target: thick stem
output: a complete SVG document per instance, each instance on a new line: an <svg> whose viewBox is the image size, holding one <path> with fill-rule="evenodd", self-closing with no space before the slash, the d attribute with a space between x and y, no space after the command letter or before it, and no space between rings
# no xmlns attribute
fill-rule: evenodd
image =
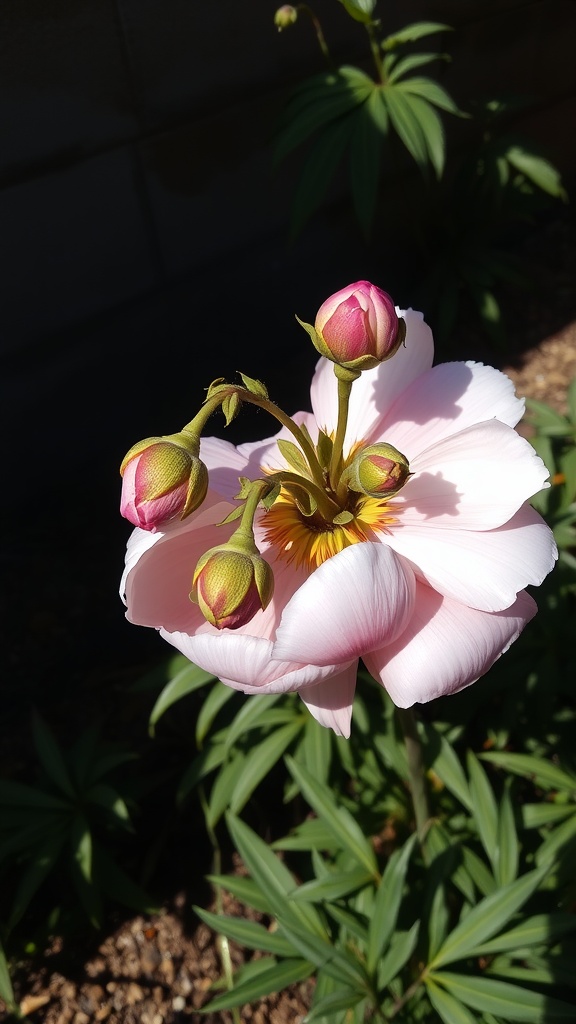
<svg viewBox="0 0 576 1024"><path fill-rule="evenodd" d="M338 418L331 458L329 474L331 486L336 493L342 463L343 447L348 419L349 402L353 380L347 379L339 374L335 366L335 371L338 381Z"/></svg>
<svg viewBox="0 0 576 1024"><path fill-rule="evenodd" d="M417 728L416 720L412 708L406 709L397 708L397 715L403 732L407 754L409 782L415 816L417 833L422 848L427 827L431 817L426 784L426 779L422 748Z"/></svg>

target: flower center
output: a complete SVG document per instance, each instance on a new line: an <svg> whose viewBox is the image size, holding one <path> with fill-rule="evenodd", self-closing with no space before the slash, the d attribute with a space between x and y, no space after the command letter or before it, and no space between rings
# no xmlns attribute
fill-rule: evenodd
<svg viewBox="0 0 576 1024"><path fill-rule="evenodd" d="M391 526L396 520L391 502L362 495L353 495L351 507L347 510L352 514L350 520L340 525L328 522L316 511L312 516L306 516L301 512L292 496L283 489L270 510L266 513L262 523L267 541L276 548L281 558L289 563L294 563L299 567L307 567L311 573L325 561L351 544L375 540L378 533L389 532Z"/></svg>

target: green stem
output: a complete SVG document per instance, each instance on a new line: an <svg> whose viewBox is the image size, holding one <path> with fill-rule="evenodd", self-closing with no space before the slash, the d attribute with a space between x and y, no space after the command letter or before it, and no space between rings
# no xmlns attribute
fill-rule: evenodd
<svg viewBox="0 0 576 1024"><path fill-rule="evenodd" d="M338 417L330 464L329 476L332 488L336 493L342 463L343 447L348 419L349 402L353 380L358 378L359 374L355 374L351 380L349 372L335 364L334 369L338 382Z"/></svg>
<svg viewBox="0 0 576 1024"><path fill-rule="evenodd" d="M407 754L409 782L416 823L416 828L420 844L422 848L427 828L431 818L431 814L426 785L426 777L422 747L418 733L416 721L412 708L406 709L397 708L397 715L403 732Z"/></svg>
<svg viewBox="0 0 576 1024"><path fill-rule="evenodd" d="M334 63L330 54L322 28L319 20L310 7L305 4L299 4L296 9L306 14L310 19L313 25L321 52L329 67L333 67Z"/></svg>
<svg viewBox="0 0 576 1024"><path fill-rule="evenodd" d="M315 500L321 515L328 522L332 522L335 516L342 512L342 507L336 502L332 500L324 488L322 488L295 473L280 471L272 474L268 479L274 481L299 484L297 485L304 487Z"/></svg>
<svg viewBox="0 0 576 1024"><path fill-rule="evenodd" d="M380 49L380 44L373 23L367 23L365 27L368 34L371 51L377 74L377 79L379 84L384 84L384 69Z"/></svg>

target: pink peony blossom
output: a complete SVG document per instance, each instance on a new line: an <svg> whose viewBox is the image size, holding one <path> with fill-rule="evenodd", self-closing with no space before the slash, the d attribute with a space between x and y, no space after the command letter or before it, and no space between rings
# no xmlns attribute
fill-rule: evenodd
<svg viewBox="0 0 576 1024"><path fill-rule="evenodd" d="M255 479L287 466L276 439L290 437L286 430L263 441L236 446L216 438L202 439L201 456L209 471L210 487L204 504L183 521L170 522L153 534L136 528L129 541L122 587L130 622L152 627L191 660L232 687L249 694L297 691L318 722L348 736L359 658L400 708L458 691L479 679L511 644L538 609L525 587L539 584L552 569L557 555L552 532L527 501L546 484L547 470L531 445L513 430L524 410L510 380L497 370L476 362L450 362L433 367L433 339L419 312L405 311L406 340L393 359L363 373L352 388L344 448L351 462L362 444L391 444L408 459L411 475L393 498L359 495L352 520L323 531L285 494L267 512L259 508L255 521L255 543L274 571L274 595L267 607L237 630L215 629L189 599L192 574L202 554L230 537L234 525L218 526L235 506L239 476ZM333 365L321 357L311 387L312 413L297 413L295 421L306 426L315 443L320 429L333 434L338 411Z"/></svg>

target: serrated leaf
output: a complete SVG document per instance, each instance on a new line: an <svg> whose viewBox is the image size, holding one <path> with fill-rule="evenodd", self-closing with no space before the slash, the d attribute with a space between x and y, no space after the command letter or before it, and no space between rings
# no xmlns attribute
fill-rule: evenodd
<svg viewBox="0 0 576 1024"><path fill-rule="evenodd" d="M282 757L285 751L298 734L303 729L304 719L301 718L273 731L270 735L251 748L244 761L230 800L230 809L235 815L240 812L258 785L268 774L272 768Z"/></svg>
<svg viewBox="0 0 576 1024"><path fill-rule="evenodd" d="M269 395L266 386L261 381L252 378L240 371L238 371L245 388L253 394L268 400Z"/></svg>
<svg viewBox="0 0 576 1024"><path fill-rule="evenodd" d="M525 875L513 882L500 888L490 895L484 898L461 919L431 962L430 967L434 968L468 957L472 949L489 939L510 920L515 913L534 893L544 877L546 869L540 868Z"/></svg>
<svg viewBox="0 0 576 1024"><path fill-rule="evenodd" d="M37 712L34 712L32 718L32 729L35 748L43 768L50 780L68 797L73 800L76 798L76 793L60 748L52 732Z"/></svg>
<svg viewBox="0 0 576 1024"><path fill-rule="evenodd" d="M330 789L314 778L303 765L299 765L293 758L287 757L286 762L290 772L310 805L331 830L343 849L345 849L375 877L378 872L376 860L373 848L353 817L344 807L337 805Z"/></svg>
<svg viewBox="0 0 576 1024"><path fill-rule="evenodd" d="M535 756L502 752L488 752L480 755L483 760L488 761L518 775L531 777L542 787L548 789L554 789L576 794L576 778L555 765Z"/></svg>
<svg viewBox="0 0 576 1024"><path fill-rule="evenodd" d="M286 957L294 957L294 950L290 944L276 932L271 932L262 925L241 917L234 917L210 912L193 905L193 909L200 919L216 932L239 943L244 947Z"/></svg>
<svg viewBox="0 0 576 1024"><path fill-rule="evenodd" d="M490 1012L509 1021L520 1021L524 1024L552 1024L557 1021L574 1021L575 1006L557 1000L547 995L504 982L497 981L490 978L460 975L447 972L434 972L431 979L447 988L452 995L468 1006L481 1012Z"/></svg>
<svg viewBox="0 0 576 1024"><path fill-rule="evenodd" d="M428 995L433 1008L435 1009L444 1024L477 1024L477 1018L473 1017L465 1006L451 994L437 984L428 976L425 982Z"/></svg>
<svg viewBox="0 0 576 1024"><path fill-rule="evenodd" d="M278 992L287 987L305 979L313 973L314 969L313 965L301 959L292 959L277 963L272 958L268 958L273 965L259 972L257 976L238 984L229 992L217 997L200 1009L201 1013L211 1013L235 1008L262 998L272 993Z"/></svg>
<svg viewBox="0 0 576 1024"><path fill-rule="evenodd" d="M417 837L415 832L400 850L394 851L387 864L377 890L370 920L367 953L368 970L373 971L394 931L403 895L404 885L409 862Z"/></svg>
<svg viewBox="0 0 576 1024"><path fill-rule="evenodd" d="M190 693L202 687L215 678L212 674L206 672L189 661L166 685L158 697L151 712L149 719L149 729L150 735L154 735L154 727L163 714L176 702Z"/></svg>

